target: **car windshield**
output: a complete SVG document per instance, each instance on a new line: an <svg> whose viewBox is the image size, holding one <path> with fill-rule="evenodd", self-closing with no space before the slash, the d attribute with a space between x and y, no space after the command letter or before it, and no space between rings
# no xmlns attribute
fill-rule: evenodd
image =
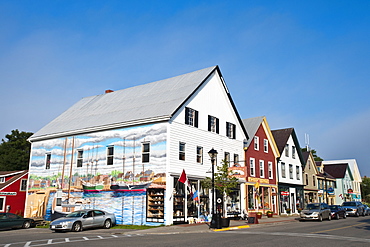
<svg viewBox="0 0 370 247"><path fill-rule="evenodd" d="M309 210L316 209L320 209L320 204L310 204L306 205L306 208L305 209Z"/></svg>
<svg viewBox="0 0 370 247"><path fill-rule="evenodd" d="M71 218L80 217L81 217L87 212L83 211L77 211L73 212L69 214L66 216L65 217Z"/></svg>
<svg viewBox="0 0 370 247"><path fill-rule="evenodd" d="M356 203L354 202L343 202L343 206L356 206Z"/></svg>
<svg viewBox="0 0 370 247"><path fill-rule="evenodd" d="M330 205L329 204L330 209L334 210L338 210L338 206Z"/></svg>

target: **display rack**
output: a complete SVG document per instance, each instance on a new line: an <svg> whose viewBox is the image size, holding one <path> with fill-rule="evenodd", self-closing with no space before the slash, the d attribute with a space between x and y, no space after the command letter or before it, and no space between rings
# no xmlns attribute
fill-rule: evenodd
<svg viewBox="0 0 370 247"><path fill-rule="evenodd" d="M149 188L148 190L147 188L147 221L150 222L164 222L164 189Z"/></svg>

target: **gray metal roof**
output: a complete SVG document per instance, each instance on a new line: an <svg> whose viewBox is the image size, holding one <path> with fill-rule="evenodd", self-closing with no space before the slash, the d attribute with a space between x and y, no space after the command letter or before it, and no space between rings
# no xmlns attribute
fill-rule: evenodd
<svg viewBox="0 0 370 247"><path fill-rule="evenodd" d="M41 129L31 136L30 141L66 135L70 135L74 134L111 128L116 128L133 124L138 124L146 122L151 122L168 120L177 110L198 88L218 66L215 66L207 68L167 79L104 94L88 97L82 99Z"/></svg>
<svg viewBox="0 0 370 247"><path fill-rule="evenodd" d="M247 142L246 147L249 147L257 131L263 120L264 116L258 116L260 117L256 117L247 119L243 119L242 121L245 128L247 132L249 137L250 137Z"/></svg>

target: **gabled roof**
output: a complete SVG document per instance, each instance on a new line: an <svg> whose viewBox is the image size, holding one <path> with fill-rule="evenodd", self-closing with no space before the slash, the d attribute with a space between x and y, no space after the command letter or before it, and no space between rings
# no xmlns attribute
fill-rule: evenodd
<svg viewBox="0 0 370 247"><path fill-rule="evenodd" d="M28 173L28 170L23 170L25 171L0 171L0 177L6 177L13 176L12 178L8 180L4 183L0 183L0 190L2 190L4 189L16 181L21 178L26 174Z"/></svg>
<svg viewBox="0 0 370 247"><path fill-rule="evenodd" d="M324 165L324 171L328 173L334 177L335 178L344 178L346 174L347 169L349 173L349 177L350 175L351 179L353 179L352 175L350 171L349 166L347 163L344 163L340 164L332 164Z"/></svg>
<svg viewBox="0 0 370 247"><path fill-rule="evenodd" d="M218 65L193 72L162 80L117 91L84 98L75 104L32 136L29 141L39 140L100 130L110 129L138 124L168 121L176 112L216 70L220 76L228 96L242 127L241 120L237 112L234 104L223 80Z"/></svg>
<svg viewBox="0 0 370 247"><path fill-rule="evenodd" d="M361 174L360 173L357 163L355 159L344 159L342 160L325 160L323 161L323 165L325 166L328 164L337 164L346 163L348 164L352 174L354 181L358 182L362 182Z"/></svg>
<svg viewBox="0 0 370 247"><path fill-rule="evenodd" d="M280 154L282 154L283 151L287 143L290 136L292 136L293 140L295 144L296 150L300 159L302 165L304 166L305 164L302 153L297 136L296 135L294 128L285 128L287 129L283 129L273 130L271 131L273 135Z"/></svg>
<svg viewBox="0 0 370 247"><path fill-rule="evenodd" d="M268 124L265 116L258 116L260 117L256 117L247 119L243 119L242 121L247 133L249 138L245 144L244 143L244 148L248 148L252 142L253 138L256 134L258 130L261 125L263 126L266 133L266 135L269 141L271 146L272 146L275 157L279 157L280 155L276 144L270 128Z"/></svg>

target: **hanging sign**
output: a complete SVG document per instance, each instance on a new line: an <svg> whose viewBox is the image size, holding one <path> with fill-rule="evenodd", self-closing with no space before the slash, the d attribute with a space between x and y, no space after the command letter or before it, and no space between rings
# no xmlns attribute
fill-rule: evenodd
<svg viewBox="0 0 370 247"><path fill-rule="evenodd" d="M0 192L0 195L10 195L14 196L17 195L17 192Z"/></svg>

